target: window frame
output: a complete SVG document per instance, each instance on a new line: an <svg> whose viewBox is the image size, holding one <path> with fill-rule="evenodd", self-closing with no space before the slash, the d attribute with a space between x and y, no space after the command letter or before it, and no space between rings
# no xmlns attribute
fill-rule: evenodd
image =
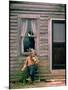
<svg viewBox="0 0 68 90"><path fill-rule="evenodd" d="M17 37L18 44L17 45L18 49L17 47L18 56L20 56L24 55L24 56L29 54L29 52L24 52L22 55L21 50L21 38L20 40L21 36L20 35L21 31L20 33L21 29L21 23L22 19L36 19L37 23L37 29L38 27L37 31L37 35L33 37L37 38L36 39L36 40L35 44L36 42L35 48L37 52L38 56L39 54L39 47L40 43L39 45L40 41L39 43L40 36L39 38L40 32L39 33L40 27L40 23L39 25L40 19L40 15L32 14L34 15L30 14L21 14L23 15L18 15L17 19L18 17L18 39Z"/></svg>

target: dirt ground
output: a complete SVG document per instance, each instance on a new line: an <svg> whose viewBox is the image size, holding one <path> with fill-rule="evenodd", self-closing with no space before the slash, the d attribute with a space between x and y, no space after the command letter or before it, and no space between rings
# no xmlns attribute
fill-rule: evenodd
<svg viewBox="0 0 68 90"><path fill-rule="evenodd" d="M11 83L10 86L11 90L13 87L14 89L23 88L31 88L44 87L48 87L61 86L65 86L65 81L49 81L47 82L42 81L38 82L34 82L33 84L28 84L30 83L24 84L19 82L15 83Z"/></svg>

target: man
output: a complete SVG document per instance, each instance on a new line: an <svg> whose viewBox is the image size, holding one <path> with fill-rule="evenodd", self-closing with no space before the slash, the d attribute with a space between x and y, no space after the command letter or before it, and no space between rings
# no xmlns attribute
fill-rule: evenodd
<svg viewBox="0 0 68 90"><path fill-rule="evenodd" d="M35 72L36 66L39 62L38 58L37 57L36 51L32 49L31 51L32 51L28 57L27 57L23 67L21 70L23 71L27 66L27 72L29 76L31 79L31 84L34 80L35 76Z"/></svg>

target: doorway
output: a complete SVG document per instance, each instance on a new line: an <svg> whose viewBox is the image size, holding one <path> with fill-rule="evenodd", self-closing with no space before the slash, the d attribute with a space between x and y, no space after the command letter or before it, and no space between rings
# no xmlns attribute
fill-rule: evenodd
<svg viewBox="0 0 68 90"><path fill-rule="evenodd" d="M65 20L52 20L52 67L53 71L55 69L65 69L66 67L66 35L65 24Z"/></svg>

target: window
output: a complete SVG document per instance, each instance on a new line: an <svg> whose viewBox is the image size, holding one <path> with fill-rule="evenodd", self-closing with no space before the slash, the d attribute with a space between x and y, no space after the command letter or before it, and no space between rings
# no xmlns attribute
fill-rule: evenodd
<svg viewBox="0 0 68 90"><path fill-rule="evenodd" d="M36 33L37 29L36 25L37 25L36 19L22 19L21 30L21 34L20 32L21 38L20 36L21 40L21 46L19 47L21 47L20 51L21 49L21 54L29 52L30 50L30 49L34 48L32 49L36 49Z"/></svg>
<svg viewBox="0 0 68 90"><path fill-rule="evenodd" d="M40 20L40 15L32 14L20 14L22 15L18 15L18 43L17 47L18 45L17 52L18 50L18 55L28 55L31 48L35 49L37 53L38 56L39 54L40 56L39 47L40 43L39 45L40 41L39 43L40 39L39 41L40 37L39 38L40 32L39 33L40 28L40 22L39 24Z"/></svg>

